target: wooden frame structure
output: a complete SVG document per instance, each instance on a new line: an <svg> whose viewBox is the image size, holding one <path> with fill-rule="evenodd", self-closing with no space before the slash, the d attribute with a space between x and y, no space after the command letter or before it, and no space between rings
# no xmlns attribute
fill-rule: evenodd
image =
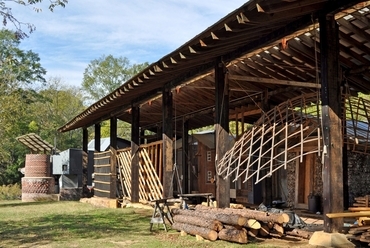
<svg viewBox="0 0 370 248"><path fill-rule="evenodd" d="M341 144L342 137L340 87L344 77L351 95L370 92L370 47L368 36L370 17L369 2L342 0L338 1L316 0L287 1L281 0L249 1L177 49L151 65L78 115L58 130L64 132L79 128L85 128L113 117L135 124L132 135L137 143L137 129L148 130L158 133L156 137L162 137L166 151L163 155L164 190L169 189L169 173L173 165L170 153L174 130L182 130L186 121L188 130L214 124L218 124L217 158L222 158L227 151L222 147L224 134L228 132L228 127L224 124L233 118L243 123L255 123L263 114L289 99L321 90L323 133L323 146L327 147L327 154L324 158L325 211L335 212L342 208L343 192L343 184L342 147L334 146L328 144ZM217 183L227 199L227 184L224 178L218 177ZM332 224L327 218L327 226L339 228L340 223ZM139 163L135 160L130 166L135 169ZM134 108L140 108L140 114L134 118L132 114L139 114ZM133 180L139 180L139 174L133 174ZM229 203L221 197L220 205ZM296 135L305 135L304 129ZM165 191L164 196L170 195L171 191ZM245 107L248 111L239 111ZM239 112L243 112L243 116L239 117ZM135 188L135 194L140 190Z"/></svg>

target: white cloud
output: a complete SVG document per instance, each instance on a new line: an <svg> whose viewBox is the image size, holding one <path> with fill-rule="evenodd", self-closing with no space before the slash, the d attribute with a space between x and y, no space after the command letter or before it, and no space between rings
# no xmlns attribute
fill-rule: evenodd
<svg viewBox="0 0 370 248"><path fill-rule="evenodd" d="M65 9L57 8L52 12L48 11L46 6L48 1L44 0L42 5L43 11L39 14L28 8L13 4L13 13L20 21L32 23L36 26L36 30L29 38L22 41L21 45L23 49L32 50L40 55L42 65L47 69L48 73L47 77L54 76L62 77L67 83L77 86L81 85L84 70L90 61L99 57L104 54L111 54L116 57L121 56L127 57L132 63L152 62L156 61L183 44L196 35L207 28L230 12L244 4L246 0L231 0L227 1L221 0L204 1L194 0L167 0L163 1L153 0L73 0L68 3Z"/></svg>

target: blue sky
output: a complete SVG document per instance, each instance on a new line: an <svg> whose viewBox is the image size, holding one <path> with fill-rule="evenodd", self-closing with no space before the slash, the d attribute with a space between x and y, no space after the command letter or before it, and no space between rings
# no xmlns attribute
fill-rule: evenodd
<svg viewBox="0 0 370 248"><path fill-rule="evenodd" d="M147 0L70 0L65 8L56 8L53 13L48 10L46 4L50 1L44 0L44 4L37 6L42 8L42 12L36 13L31 7L12 5L12 13L19 21L36 25L36 31L20 43L23 50L31 50L40 55L42 65L48 72L45 78L56 77L61 78L63 83L79 87L82 81L84 70L91 61L105 55L111 54L116 57L122 56L128 58L131 63L155 62L192 38L235 9L243 5L247 0ZM11 24L7 24L7 28L12 28Z"/></svg>

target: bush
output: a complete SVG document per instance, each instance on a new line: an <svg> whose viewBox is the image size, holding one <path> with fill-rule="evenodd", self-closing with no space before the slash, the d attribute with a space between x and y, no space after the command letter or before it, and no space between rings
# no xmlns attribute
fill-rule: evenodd
<svg viewBox="0 0 370 248"><path fill-rule="evenodd" d="M0 200L12 200L21 199L22 192L21 194L21 188L19 184L14 184L12 185L6 185L0 186Z"/></svg>

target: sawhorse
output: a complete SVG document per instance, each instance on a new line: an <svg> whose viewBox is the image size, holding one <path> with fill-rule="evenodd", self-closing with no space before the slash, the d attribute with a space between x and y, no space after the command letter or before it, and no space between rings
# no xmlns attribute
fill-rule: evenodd
<svg viewBox="0 0 370 248"><path fill-rule="evenodd" d="M155 206L154 210L150 223L150 231L152 231L152 228L153 224L163 224L164 228L166 231L167 233L167 228L165 222L165 218L167 218L167 219L171 225L173 224L172 215L169 208L167 203L167 199L161 199L157 200L153 200L150 202L155 202ZM161 203L162 205L162 206L160 205Z"/></svg>

